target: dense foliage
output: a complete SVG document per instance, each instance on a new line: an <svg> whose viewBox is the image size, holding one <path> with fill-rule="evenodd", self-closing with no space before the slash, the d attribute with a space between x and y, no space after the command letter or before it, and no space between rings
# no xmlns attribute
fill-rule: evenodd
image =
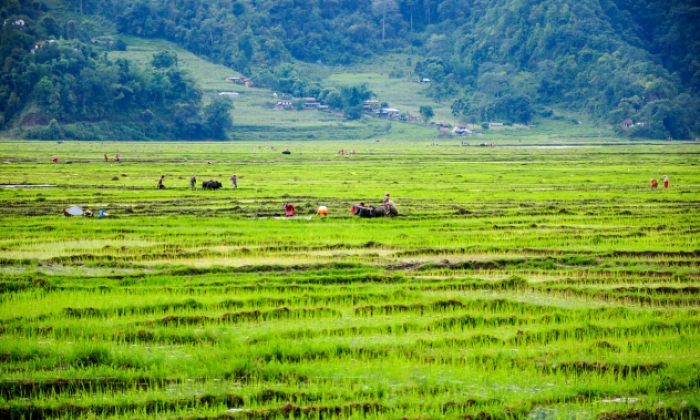
<svg viewBox="0 0 700 420"><path fill-rule="evenodd" d="M13 0L3 7L2 18L10 20L3 28L2 54L12 62L3 66L7 81L11 79L13 63L22 61L34 40L49 37L86 40L93 15L113 21L118 32L172 40L197 54L253 77L257 86L263 86L299 97L326 95L325 87L291 64L292 59L336 65L357 62L375 54L399 50L422 54L414 69L418 77L432 79L425 92L434 99L451 103L453 114L461 120L475 122L529 123L537 117L551 117L553 110L568 109L619 127L624 120L631 120L631 127L619 131L626 136L687 139L700 134L700 8L690 0L342 0L131 0L127 1L93 0L66 3L70 8L85 14L87 20L63 22L44 12L47 6L26 0ZM18 111L26 98L14 86L0 91L0 107L6 119ZM22 33L11 23L21 16L28 22ZM172 57L160 56L164 63L172 66Z"/></svg>
<svg viewBox="0 0 700 420"><path fill-rule="evenodd" d="M690 131L700 131L697 122L697 89L681 79L674 65L664 66L644 40L636 36L637 26L628 13L620 12L612 1L533 1L491 0L488 4L476 3L470 7L470 19L445 38L428 46L428 54L442 59L418 63L416 71L435 80L433 91L436 96L441 94L440 86L458 84L464 87L461 98L453 104L453 112L474 121L501 119L524 123L531 120L536 111L535 105L563 105L617 125L627 118L647 124L627 132L632 135L645 130L645 135L658 138L690 138ZM444 45L455 45L449 51Z"/></svg>
<svg viewBox="0 0 700 420"><path fill-rule="evenodd" d="M174 52L164 51L154 55L152 68L134 66L128 60L120 59L113 62L80 39L54 38L61 35L71 38L69 34L47 29L54 27L46 23L55 20L32 3L31 10L19 3L11 3L3 9L3 14L10 17L1 34L0 43L5 60L0 81L0 128L32 101L31 106L22 117L22 125L39 126L29 130L26 136L32 138L56 139L65 137L83 139L115 138L120 139L198 139L207 138L224 139L232 124L230 116L231 103L224 99L218 99L206 107L202 107L202 94L191 76L177 68L177 56ZM21 19L24 24L14 24Z"/></svg>
<svg viewBox="0 0 700 420"><path fill-rule="evenodd" d="M419 76L432 79L428 93L436 99L454 101L452 113L468 121L500 121L525 123L551 114L550 107L573 109L616 125L628 118L645 124L624 132L632 136L687 138L700 131L698 120L700 77L699 9L684 1L561 0L363 0L359 1L325 0L306 1L172 0L158 1L138 0L116 5L118 30L138 35L162 37L176 41L192 51L249 74L296 59L329 63L349 63L389 49L415 47L427 57L414 67ZM317 93L302 76L287 86L277 81L287 76L275 77L276 70L262 72L263 85L300 95Z"/></svg>

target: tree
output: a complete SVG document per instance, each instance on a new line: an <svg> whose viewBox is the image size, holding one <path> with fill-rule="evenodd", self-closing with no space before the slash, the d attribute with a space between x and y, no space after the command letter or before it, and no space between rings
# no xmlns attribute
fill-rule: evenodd
<svg viewBox="0 0 700 420"><path fill-rule="evenodd" d="M155 116L153 112L149 109L147 109L141 113L141 119L144 121L145 125L144 125L142 130L145 138L146 135L146 131L150 125L151 121L153 120Z"/></svg>
<svg viewBox="0 0 700 420"><path fill-rule="evenodd" d="M421 117L425 123L429 122L434 116L434 112L432 106L428 105L421 105L419 110Z"/></svg>
<svg viewBox="0 0 700 420"><path fill-rule="evenodd" d="M375 15L382 17L382 41L384 41L385 37L386 17L387 13L393 13L399 10L398 6L395 0L372 0L372 10Z"/></svg>
<svg viewBox="0 0 700 420"><path fill-rule="evenodd" d="M236 1L233 4L232 11L235 16L239 16L245 13L246 9L245 5L242 2Z"/></svg>
<svg viewBox="0 0 700 420"><path fill-rule="evenodd" d="M153 59L152 58L151 64L156 68L168 68L172 66L177 66L178 60L177 53L171 50L162 50L152 55Z"/></svg>
<svg viewBox="0 0 700 420"><path fill-rule="evenodd" d="M455 100L451 106L451 111L452 115L456 117L462 113L465 107L465 103L463 99L459 98L460 99Z"/></svg>
<svg viewBox="0 0 700 420"><path fill-rule="evenodd" d="M255 49L255 38L252 31L249 27L247 30L242 33L237 40L239 51L243 52L243 54L248 62L252 59Z"/></svg>
<svg viewBox="0 0 700 420"><path fill-rule="evenodd" d="M64 137L63 129L61 127L58 123L56 119L52 119L49 124L46 130L46 137L51 140L63 139Z"/></svg>
<svg viewBox="0 0 700 420"><path fill-rule="evenodd" d="M443 65L436 63L431 63L426 66L422 71L422 75L423 75L430 79L434 82L442 82L444 78L445 71Z"/></svg>
<svg viewBox="0 0 700 420"><path fill-rule="evenodd" d="M367 85L363 83L362 85L345 86L341 87L341 91L340 95L343 103L343 111L347 118L352 120L356 120L361 118L363 111L363 102L374 96L373 92L367 89Z"/></svg>
<svg viewBox="0 0 700 420"><path fill-rule="evenodd" d="M234 107L230 98L218 96L209 104L204 109L204 114L209 137L213 139L222 140L227 139L227 131L233 128L233 121L231 115L231 111Z"/></svg>
<svg viewBox="0 0 700 420"><path fill-rule="evenodd" d="M76 24L74 20L69 20L66 25L66 38L70 40L71 39L75 38L76 34Z"/></svg>

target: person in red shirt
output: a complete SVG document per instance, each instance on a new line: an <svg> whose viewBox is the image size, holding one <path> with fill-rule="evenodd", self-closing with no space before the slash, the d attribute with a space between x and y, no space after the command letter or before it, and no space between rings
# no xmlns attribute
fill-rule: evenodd
<svg viewBox="0 0 700 420"><path fill-rule="evenodd" d="M650 188L652 189L656 189L658 187L658 183L653 177L650 181Z"/></svg>
<svg viewBox="0 0 700 420"><path fill-rule="evenodd" d="M293 204L289 203L285 203L283 207L285 211L285 217L292 217L296 216L295 208L294 208Z"/></svg>

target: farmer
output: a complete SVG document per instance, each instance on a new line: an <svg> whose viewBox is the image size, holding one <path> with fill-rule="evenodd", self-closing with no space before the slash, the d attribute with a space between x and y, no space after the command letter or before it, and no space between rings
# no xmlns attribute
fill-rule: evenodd
<svg viewBox="0 0 700 420"><path fill-rule="evenodd" d="M383 203L383 206L385 211L385 215L390 216L398 216L398 210L394 202L389 197L388 192L387 195Z"/></svg>
<svg viewBox="0 0 700 420"><path fill-rule="evenodd" d="M383 198L382 204L387 204L390 200L390 194L388 191L385 195L384 200Z"/></svg>
<svg viewBox="0 0 700 420"><path fill-rule="evenodd" d="M104 161L107 162L109 161L107 154L104 154Z"/></svg>
<svg viewBox="0 0 700 420"><path fill-rule="evenodd" d="M53 156L52 161L54 163L58 163L58 158L57 156Z"/></svg>
<svg viewBox="0 0 700 420"><path fill-rule="evenodd" d="M318 216L323 217L327 217L328 215L328 210L326 206L327 205L322 204L318 209L317 212Z"/></svg>
<svg viewBox="0 0 700 420"><path fill-rule="evenodd" d="M669 186L669 179L667 175L664 175L663 182L664 188L668 188Z"/></svg>
<svg viewBox="0 0 700 420"><path fill-rule="evenodd" d="M190 180L191 190L195 190L196 188L196 177L197 176L193 175Z"/></svg>
<svg viewBox="0 0 700 420"><path fill-rule="evenodd" d="M120 159L119 154L116 154L114 160L115 162L120 163Z"/></svg>
<svg viewBox="0 0 700 420"><path fill-rule="evenodd" d="M651 178L650 183L650 188L652 189L656 189L658 186L658 182L653 178Z"/></svg>
<svg viewBox="0 0 700 420"><path fill-rule="evenodd" d="M165 189L165 186L163 185L164 175L162 175L158 181L157 189Z"/></svg>
<svg viewBox="0 0 700 420"><path fill-rule="evenodd" d="M296 215L295 209L292 203L285 203L283 206L283 207L285 211L285 217L295 217Z"/></svg>
<svg viewBox="0 0 700 420"><path fill-rule="evenodd" d="M237 188L237 177L234 173L230 179L232 183L232 185L236 190Z"/></svg>

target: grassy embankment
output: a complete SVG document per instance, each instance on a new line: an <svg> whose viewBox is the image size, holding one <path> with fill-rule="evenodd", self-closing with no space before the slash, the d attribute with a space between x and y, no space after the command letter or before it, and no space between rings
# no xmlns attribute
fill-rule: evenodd
<svg viewBox="0 0 700 420"><path fill-rule="evenodd" d="M287 417L454 418L469 415L479 418L697 418L699 414L700 284L700 152L695 145L619 146L563 149L458 147L364 142L276 143L274 152L259 143L229 144L201 143L44 143L0 143L0 184L52 184L56 187L0 188L0 300L1 416L5 418L92 418ZM377 201L390 190L403 216L395 219L361 220L348 215L349 203ZM322 203L331 209L330 219L274 220L286 200L295 203L304 217ZM60 209L72 203L109 211L110 218L62 218ZM188 178L222 180L224 190L189 191ZM647 179L669 173L673 188L650 192ZM103 153L121 153L123 164L99 162ZM235 171L239 176L239 189L234 191L226 180ZM336 156L339 147L358 150L358 156ZM163 173L168 189L160 192L153 187ZM72 164L49 164L53 154ZM292 145L291 157L278 153Z"/></svg>

